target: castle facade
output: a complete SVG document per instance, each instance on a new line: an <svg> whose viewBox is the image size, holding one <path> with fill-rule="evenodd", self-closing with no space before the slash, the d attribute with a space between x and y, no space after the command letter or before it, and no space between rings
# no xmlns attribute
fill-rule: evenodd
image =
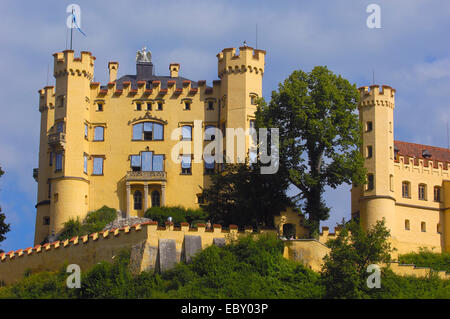
<svg viewBox="0 0 450 319"><path fill-rule="evenodd" d="M109 62L109 81L106 86L93 81L95 56L83 50L80 57L75 57L72 49L54 54L54 68L55 86L48 86L39 91L39 109L41 116L39 159L39 168L33 171L38 184L35 244L40 243L59 232L70 218L84 218L88 212L106 205L117 209L125 216L142 216L148 207L168 205L181 205L187 207L197 207L202 202L201 191L209 182L209 175L221 165L210 158L194 158L194 140L200 138L202 148L215 140L215 136L205 131L209 128L216 128L224 132L228 128L248 130L253 124L256 108L256 99L262 96L262 79L264 72L265 51L245 46L239 48L239 54L235 48L224 49L218 55L218 78L210 88L205 81L192 81L180 75L180 64L169 64L169 75L155 75L150 51L144 49L138 52L136 58L136 74L117 78L119 63ZM178 160L172 160L175 147L181 143L182 147L175 156ZM247 135L245 143L248 150L249 140ZM226 136L222 142L226 146Z"/></svg>

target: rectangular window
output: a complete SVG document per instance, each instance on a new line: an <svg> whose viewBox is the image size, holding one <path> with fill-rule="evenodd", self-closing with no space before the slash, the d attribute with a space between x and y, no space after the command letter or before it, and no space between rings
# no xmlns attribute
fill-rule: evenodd
<svg viewBox="0 0 450 319"><path fill-rule="evenodd" d="M205 174L213 174L214 172L215 164L214 160L214 156L210 156L212 155L208 156L204 156L205 170Z"/></svg>
<svg viewBox="0 0 450 319"><path fill-rule="evenodd" d="M141 103L140 102L136 102L136 109L137 111L141 111L142 107L141 108Z"/></svg>
<svg viewBox="0 0 450 319"><path fill-rule="evenodd" d="M410 221L409 220L405 220L405 230L410 230Z"/></svg>
<svg viewBox="0 0 450 319"><path fill-rule="evenodd" d="M43 221L43 225L50 225L50 217L48 216L44 216Z"/></svg>
<svg viewBox="0 0 450 319"><path fill-rule="evenodd" d="M142 171L152 171L152 162L153 152L141 152L142 167Z"/></svg>
<svg viewBox="0 0 450 319"><path fill-rule="evenodd" d="M367 158L372 158L373 153L372 150L372 146L367 146Z"/></svg>
<svg viewBox="0 0 450 319"><path fill-rule="evenodd" d="M146 102L147 110L147 111L151 111L152 109L152 104L148 102L147 104Z"/></svg>
<svg viewBox="0 0 450 319"><path fill-rule="evenodd" d="M94 157L93 162L93 175L103 175L103 164L104 158L102 157Z"/></svg>
<svg viewBox="0 0 450 319"><path fill-rule="evenodd" d="M62 133L64 130L64 122L60 121L61 122L57 122L57 127L56 125L57 133Z"/></svg>
<svg viewBox="0 0 450 319"><path fill-rule="evenodd" d="M144 122L143 130L144 132L144 140L149 141L147 140L152 140L153 136L153 123L151 122Z"/></svg>
<svg viewBox="0 0 450 319"><path fill-rule="evenodd" d="M103 111L103 104L101 103L97 103L97 111Z"/></svg>
<svg viewBox="0 0 450 319"><path fill-rule="evenodd" d="M153 171L162 171L165 169L163 168L164 156L162 155L154 155L153 158Z"/></svg>
<svg viewBox="0 0 450 319"><path fill-rule="evenodd" d="M181 167L182 169L181 174L191 174L191 156L190 154L188 155L182 155Z"/></svg>
<svg viewBox="0 0 450 319"><path fill-rule="evenodd" d="M163 126L162 124L154 123L153 126L153 140L163 140Z"/></svg>
<svg viewBox="0 0 450 319"><path fill-rule="evenodd" d="M96 126L94 129L94 141L104 141L104 127L102 126Z"/></svg>
<svg viewBox="0 0 450 319"><path fill-rule="evenodd" d="M86 155L84 155L84 173L88 174L87 173L88 169L88 156Z"/></svg>
<svg viewBox="0 0 450 319"><path fill-rule="evenodd" d="M366 122L366 132L368 132L372 131L373 127L372 123L373 122L370 121Z"/></svg>
<svg viewBox="0 0 450 319"><path fill-rule="evenodd" d="M214 110L214 102L213 101L209 101L208 104L207 110Z"/></svg>
<svg viewBox="0 0 450 319"><path fill-rule="evenodd" d="M53 162L53 154L51 151L49 154L49 166L52 166Z"/></svg>
<svg viewBox="0 0 450 319"><path fill-rule="evenodd" d="M188 110L192 109L191 108L191 107L190 103L191 105L190 101L185 101L184 104L185 108L183 109Z"/></svg>
<svg viewBox="0 0 450 319"><path fill-rule="evenodd" d="M438 186L434 187L434 201L436 202L440 202L440 189L442 189Z"/></svg>
<svg viewBox="0 0 450 319"><path fill-rule="evenodd" d="M186 126L182 126L182 140L192 140L192 127L190 126L184 125Z"/></svg>
<svg viewBox="0 0 450 319"><path fill-rule="evenodd" d="M426 232L426 223L425 222L421 222L421 230L422 232Z"/></svg>
<svg viewBox="0 0 450 319"><path fill-rule="evenodd" d="M56 154L55 163L55 170L58 171L62 170L62 157L63 157L62 153L58 153Z"/></svg>
<svg viewBox="0 0 450 319"><path fill-rule="evenodd" d="M158 102L157 105L157 109L158 111L162 111L163 109L163 103L162 102Z"/></svg>
<svg viewBox="0 0 450 319"><path fill-rule="evenodd" d="M374 176L373 174L369 174L368 177L368 183L367 188L368 192L369 190L373 190L374 188Z"/></svg>
<svg viewBox="0 0 450 319"><path fill-rule="evenodd" d="M88 139L88 124L85 123L84 130L84 138L87 139Z"/></svg>
<svg viewBox="0 0 450 319"><path fill-rule="evenodd" d="M143 130L143 123L138 123L133 126L133 140L142 140Z"/></svg>
<svg viewBox="0 0 450 319"><path fill-rule="evenodd" d="M141 156L139 155L131 155L131 167L132 171L141 171Z"/></svg>
<svg viewBox="0 0 450 319"><path fill-rule="evenodd" d="M390 191L392 191L393 193L394 189L394 176L391 174L389 178Z"/></svg>
<svg viewBox="0 0 450 319"><path fill-rule="evenodd" d="M205 126L204 140L207 141L213 141L215 138L215 134L214 136L215 130L215 126L214 126L209 125Z"/></svg>

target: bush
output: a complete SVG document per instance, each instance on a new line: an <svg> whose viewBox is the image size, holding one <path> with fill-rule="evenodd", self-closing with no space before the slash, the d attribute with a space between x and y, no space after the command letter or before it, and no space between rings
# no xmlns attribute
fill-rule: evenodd
<svg viewBox="0 0 450 319"><path fill-rule="evenodd" d="M187 222L192 225L194 225L197 223L204 223L208 218L208 214L201 209L197 209L185 208L180 206L168 207L152 207L148 209L145 213L145 217L157 221L160 226L164 226L166 221L167 221L168 217L172 217L172 222L178 224L183 222Z"/></svg>
<svg viewBox="0 0 450 319"><path fill-rule="evenodd" d="M79 218L74 219L70 219L65 224L64 222L64 227L59 236L58 239L61 240L69 239L75 236L81 236L97 232L103 230L105 226L116 219L117 213L115 209L105 206L95 211L89 212L83 222L80 222Z"/></svg>
<svg viewBox="0 0 450 319"><path fill-rule="evenodd" d="M423 248L417 253L412 253L401 255L399 257L399 262L406 264L413 264L419 267L428 267L435 270L439 271L443 270L450 273L450 253L435 253L428 249Z"/></svg>

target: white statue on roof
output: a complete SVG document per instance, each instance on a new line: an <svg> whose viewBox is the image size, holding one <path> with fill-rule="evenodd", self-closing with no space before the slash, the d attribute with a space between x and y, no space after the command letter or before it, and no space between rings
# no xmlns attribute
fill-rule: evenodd
<svg viewBox="0 0 450 319"><path fill-rule="evenodd" d="M152 56L150 51L148 49L148 52L146 46L144 46L141 51L137 51L136 58L136 62L151 62L151 58Z"/></svg>

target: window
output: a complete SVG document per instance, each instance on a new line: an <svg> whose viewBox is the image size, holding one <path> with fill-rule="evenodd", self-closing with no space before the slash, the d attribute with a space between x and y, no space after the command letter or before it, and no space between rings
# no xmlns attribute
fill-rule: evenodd
<svg viewBox="0 0 450 319"><path fill-rule="evenodd" d="M368 178L367 191L373 190L374 188L374 175L372 174L368 174Z"/></svg>
<svg viewBox="0 0 450 319"><path fill-rule="evenodd" d="M154 155L153 152L141 152L141 155L131 155L130 159L131 163L131 171L164 171L164 155Z"/></svg>
<svg viewBox="0 0 450 319"><path fill-rule="evenodd" d="M132 140L163 140L163 125L158 123L150 122L144 122L133 125L133 135Z"/></svg>
<svg viewBox="0 0 450 319"><path fill-rule="evenodd" d="M104 158L102 157L94 157L93 162L93 175L103 175L103 164Z"/></svg>
<svg viewBox="0 0 450 319"><path fill-rule="evenodd" d="M97 103L97 111L101 111L99 112L103 111L103 103Z"/></svg>
<svg viewBox="0 0 450 319"><path fill-rule="evenodd" d="M152 207L160 207L160 194L157 190L153 191L151 195Z"/></svg>
<svg viewBox="0 0 450 319"><path fill-rule="evenodd" d="M142 107L142 104L140 102L136 102L136 109L137 111L141 111Z"/></svg>
<svg viewBox="0 0 450 319"><path fill-rule="evenodd" d="M393 193L394 189L394 176L391 174L389 177L390 192L391 190Z"/></svg>
<svg viewBox="0 0 450 319"><path fill-rule="evenodd" d="M407 218L405 221L405 230L410 230L410 222Z"/></svg>
<svg viewBox="0 0 450 319"><path fill-rule="evenodd" d="M64 122L60 121L61 122L57 122L56 127L57 133L62 133L64 130Z"/></svg>
<svg viewBox="0 0 450 319"><path fill-rule="evenodd" d="M163 109L163 103L162 102L158 102L157 105L157 109L158 111L162 111Z"/></svg>
<svg viewBox="0 0 450 319"><path fill-rule="evenodd" d="M214 160L214 156L208 155L210 156L204 156L205 169L205 173L206 175L213 174L214 172L215 164Z"/></svg>
<svg viewBox="0 0 450 319"><path fill-rule="evenodd" d="M84 158L84 173L88 174L87 173L88 169L88 157L85 153Z"/></svg>
<svg viewBox="0 0 450 319"><path fill-rule="evenodd" d="M96 126L94 129L94 141L104 141L104 127L102 126Z"/></svg>
<svg viewBox="0 0 450 319"><path fill-rule="evenodd" d="M182 174L191 174L191 156L190 154L188 155L182 155L181 168L182 168L181 173Z"/></svg>
<svg viewBox="0 0 450 319"><path fill-rule="evenodd" d="M51 151L49 154L49 166L52 166L53 162L53 154Z"/></svg>
<svg viewBox="0 0 450 319"><path fill-rule="evenodd" d="M440 202L441 198L440 200L440 195L441 187L437 186L435 186L434 189L434 201L436 202Z"/></svg>
<svg viewBox="0 0 450 319"><path fill-rule="evenodd" d="M207 111L208 110L214 110L214 102L212 101L208 101Z"/></svg>
<svg viewBox="0 0 450 319"><path fill-rule="evenodd" d="M366 132L368 132L372 131L373 127L373 125L371 121L367 121L369 122L366 122Z"/></svg>
<svg viewBox="0 0 450 319"><path fill-rule="evenodd" d="M207 141L213 141L215 138L215 134L214 136L215 131L215 127L210 125L206 125L205 127L204 140Z"/></svg>
<svg viewBox="0 0 450 319"><path fill-rule="evenodd" d="M50 217L48 216L44 216L43 219L43 225L50 225Z"/></svg>
<svg viewBox="0 0 450 319"><path fill-rule="evenodd" d="M402 197L405 198L410 198L410 183L405 181L403 182L402 183Z"/></svg>
<svg viewBox="0 0 450 319"><path fill-rule="evenodd" d="M147 108L146 109L147 111L151 111L152 109L152 104L149 102L146 103Z"/></svg>
<svg viewBox="0 0 450 319"><path fill-rule="evenodd" d="M424 184L419 184L418 189L418 199L421 200L427 200L426 195L426 185Z"/></svg>
<svg viewBox="0 0 450 319"><path fill-rule="evenodd" d="M257 103L257 97L258 99L257 95L251 95L250 98L251 105L256 105Z"/></svg>
<svg viewBox="0 0 450 319"><path fill-rule="evenodd" d="M184 101L184 110L190 110L191 108L191 102L189 101Z"/></svg>
<svg viewBox="0 0 450 319"><path fill-rule="evenodd" d="M202 193L200 193L195 196L197 196L197 200L198 204L204 204L205 202L205 201L204 197Z"/></svg>
<svg viewBox="0 0 450 319"><path fill-rule="evenodd" d="M426 232L426 223L425 222L421 222L421 230L422 232Z"/></svg>
<svg viewBox="0 0 450 319"><path fill-rule="evenodd" d="M142 208L142 193L138 190L136 191L135 191L133 195L134 205L134 210L141 210Z"/></svg>
<svg viewBox="0 0 450 319"><path fill-rule="evenodd" d="M192 140L192 126L187 125L183 125L185 126L182 126L182 140Z"/></svg>
<svg viewBox="0 0 450 319"><path fill-rule="evenodd" d="M366 151L366 157L368 158L372 158L372 146L367 146Z"/></svg>
<svg viewBox="0 0 450 319"><path fill-rule="evenodd" d="M84 138L87 139L88 139L88 124L85 123L84 130Z"/></svg>
<svg viewBox="0 0 450 319"><path fill-rule="evenodd" d="M62 153L57 153L55 157L55 170L58 171L62 170L62 157L63 157Z"/></svg>

